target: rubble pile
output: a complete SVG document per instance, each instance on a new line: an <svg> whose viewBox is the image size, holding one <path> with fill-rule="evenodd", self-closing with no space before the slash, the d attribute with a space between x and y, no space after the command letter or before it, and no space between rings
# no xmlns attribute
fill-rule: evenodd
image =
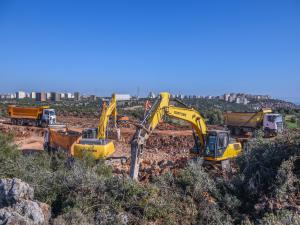
<svg viewBox="0 0 300 225"><path fill-rule="evenodd" d="M13 133L15 138L18 139L22 138L26 138L35 135L33 136L38 136L43 137L44 133L44 129L42 128L35 127L31 126L21 126L6 124L1 124L0 122L0 131L4 133Z"/></svg>
<svg viewBox="0 0 300 225"><path fill-rule="evenodd" d="M159 130L175 130L190 129L189 127L191 127L188 124L184 126L185 125L179 125L167 123L163 122L164 123L160 123L157 127L156 129Z"/></svg>
<svg viewBox="0 0 300 225"><path fill-rule="evenodd" d="M13 225L23 225L40 224L47 225L49 220L51 216L51 210L49 205L34 200L34 192L33 188L26 183L19 179L13 178L15 179L0 179L0 224Z"/></svg>
<svg viewBox="0 0 300 225"><path fill-rule="evenodd" d="M67 124L68 126L80 128L97 127L98 123L99 123L99 118L97 117L89 118L85 117L67 116L58 116L57 119L60 123Z"/></svg>
<svg viewBox="0 0 300 225"><path fill-rule="evenodd" d="M163 160L157 161L156 160L152 161L148 160L150 159L142 160L140 168L140 172L139 177L140 175L140 181L148 181L152 178L169 172L176 173L177 170L185 167L188 160L188 157L184 157L174 160L176 161L170 160Z"/></svg>
<svg viewBox="0 0 300 225"><path fill-rule="evenodd" d="M176 135L162 135L154 133L147 141L147 148L162 149L168 153L174 154L183 152L184 151L189 151L194 145L194 141L193 136L189 135L182 136Z"/></svg>

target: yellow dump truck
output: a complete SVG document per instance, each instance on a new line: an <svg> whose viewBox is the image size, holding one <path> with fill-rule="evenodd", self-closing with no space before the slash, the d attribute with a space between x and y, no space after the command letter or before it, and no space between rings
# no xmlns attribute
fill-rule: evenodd
<svg viewBox="0 0 300 225"><path fill-rule="evenodd" d="M11 119L11 123L14 125L31 125L45 127L50 124L55 124L56 122L56 114L54 109L50 109L50 107L49 106L29 107L22 107L13 105L9 105L11 106L8 106L8 114Z"/></svg>
<svg viewBox="0 0 300 225"><path fill-rule="evenodd" d="M65 125L50 125L45 133L44 140L44 149L49 152L52 152L61 149L67 152L70 156L74 156L74 146L82 136L81 132L76 131L68 129Z"/></svg>
<svg viewBox="0 0 300 225"><path fill-rule="evenodd" d="M283 131L283 119L281 114L277 114L273 113L271 109L263 109L257 112L226 112L223 114L224 118L224 122L227 127L231 130L232 134L239 135L244 134L248 132L255 133L255 131L262 128L264 132L265 136L270 136L275 135Z"/></svg>

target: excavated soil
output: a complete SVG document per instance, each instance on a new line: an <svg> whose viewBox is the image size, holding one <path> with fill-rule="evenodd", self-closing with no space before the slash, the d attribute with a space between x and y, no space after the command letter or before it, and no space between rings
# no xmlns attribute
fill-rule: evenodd
<svg viewBox="0 0 300 225"><path fill-rule="evenodd" d="M169 171L173 171L184 166L189 156L189 150L193 147L194 143L191 130L187 127L183 127L162 123L158 127L151 135L147 142L147 144L142 156L140 174L142 180L148 180L151 176L155 176ZM6 120L0 122L0 131L7 133L13 133L15 137L15 141L21 150L26 151L42 151L43 149L44 135L45 129L29 126L18 126L12 125ZM112 157L125 157L130 158L130 142L135 132L135 126L131 124L121 126L121 141L115 141L116 151ZM72 116L64 117L60 116L57 120L61 123L67 124L70 129L81 130L88 127L96 127L98 122L98 118L90 118L70 117ZM114 160L110 162L112 164L116 174L128 174L130 164L129 159L125 165L121 164L119 160ZM110 132L109 135L114 140L115 132Z"/></svg>

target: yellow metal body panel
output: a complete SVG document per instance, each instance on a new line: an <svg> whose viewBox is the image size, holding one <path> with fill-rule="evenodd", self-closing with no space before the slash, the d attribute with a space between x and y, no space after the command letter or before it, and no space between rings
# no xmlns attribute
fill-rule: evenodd
<svg viewBox="0 0 300 225"><path fill-rule="evenodd" d="M148 129L150 132L155 129L160 122L161 120L162 122L163 117L165 114L165 108L169 106L170 96L171 95L167 92L164 92L160 93L160 95L161 99L160 102L157 107L154 111L154 112L149 119L150 122L149 125Z"/></svg>
<svg viewBox="0 0 300 225"><path fill-rule="evenodd" d="M238 143L228 144L228 145L226 149L221 157L205 157L204 159L208 161L221 161L229 159L235 158L240 154L242 153L242 147L241 143L240 143L236 142Z"/></svg>
<svg viewBox="0 0 300 225"><path fill-rule="evenodd" d="M74 157L81 158L85 155L83 154L89 154L95 159L105 158L111 155L115 152L115 147L113 142L111 141L107 142L109 143L103 144L92 145L82 144L78 144L78 143L74 145Z"/></svg>
<svg viewBox="0 0 300 225"><path fill-rule="evenodd" d="M257 112L226 112L223 114L225 122L225 124L229 126L248 127L255 128L261 125L263 122L264 115L268 113L272 113L272 110L270 109L262 109L261 111Z"/></svg>
<svg viewBox="0 0 300 225"><path fill-rule="evenodd" d="M38 119L41 114L42 114L44 109L48 109L49 107L50 106L32 107L19 107L17 106L11 105L9 106L8 107L8 114L11 118L28 119Z"/></svg>

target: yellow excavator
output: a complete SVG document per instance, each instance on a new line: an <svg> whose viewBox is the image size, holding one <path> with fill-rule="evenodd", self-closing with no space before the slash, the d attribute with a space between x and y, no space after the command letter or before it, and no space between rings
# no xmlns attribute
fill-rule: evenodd
<svg viewBox="0 0 300 225"><path fill-rule="evenodd" d="M91 154L95 160L103 157L107 157L111 155L115 152L115 147L113 141L107 139L107 129L110 117L112 116L113 120L113 124L116 129L117 121L117 107L116 95L112 93L112 97L107 107L106 102L103 102L102 106L102 110L98 126L98 128L89 128L84 130L82 134L82 138L74 146L74 156L77 157L82 158L84 154Z"/></svg>
<svg viewBox="0 0 300 225"><path fill-rule="evenodd" d="M241 153L242 149L241 143L231 141L229 131L223 130L208 130L204 119L199 112L195 109L186 105L182 101L177 100L183 107L174 106L170 104L170 94L166 92L162 92L154 103L151 108L146 114L141 124L137 125L137 130L131 142L131 158L130 177L137 181L138 177L140 159L147 140L152 132L163 119L167 116L188 122L192 126L195 142L195 146L191 151L199 156L203 156L206 161L224 162L224 166L228 166L229 160L236 157Z"/></svg>

